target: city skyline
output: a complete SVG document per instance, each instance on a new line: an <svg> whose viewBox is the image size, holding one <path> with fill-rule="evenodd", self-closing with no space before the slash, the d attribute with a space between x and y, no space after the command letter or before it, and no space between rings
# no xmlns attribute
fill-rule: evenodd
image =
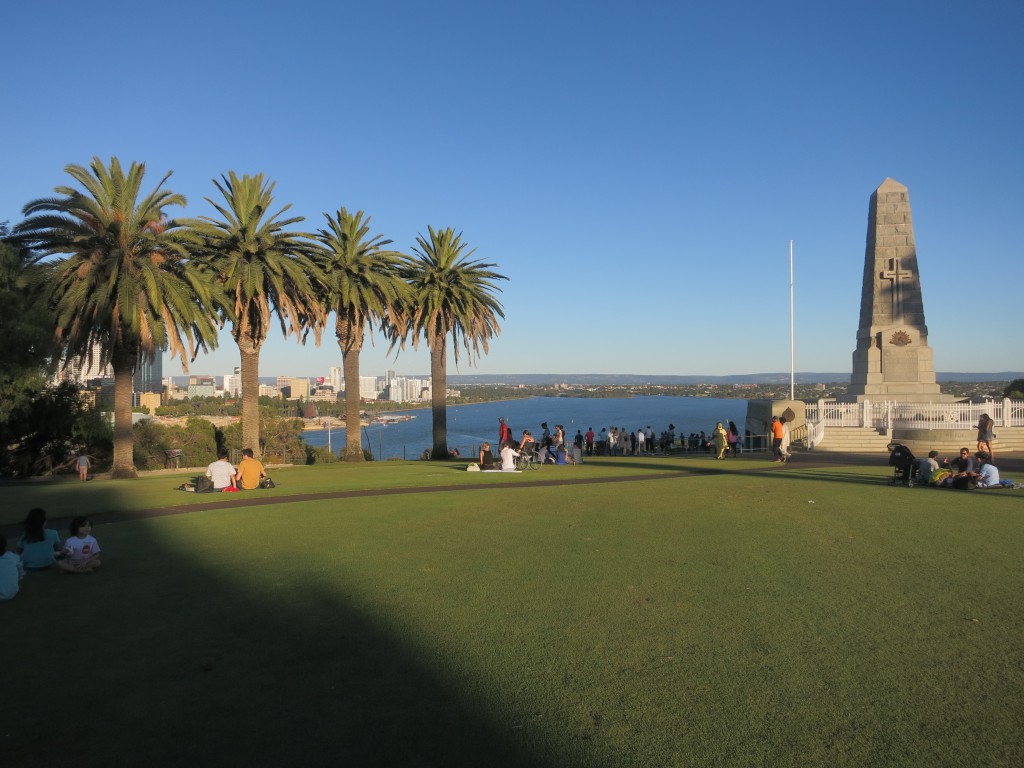
<svg viewBox="0 0 1024 768"><path fill-rule="evenodd" d="M265 174L276 183L276 200L313 232L340 206L372 216L371 228L408 253L428 225L453 228L504 276L502 332L475 367L449 359L450 374L639 372L654 375L721 375L789 368L789 241L794 241L797 370L850 371L856 337L869 196L888 176L909 187L926 317L937 370L992 372L1019 365L1015 290L1024 274L1022 103L1016 37L1024 22L1024 4L945 5L870 0L855 6L741 2L724 6L641 2L623 14L621 4L534 3L468 8L449 2L358 6L299 3L285 13L257 8L242 18L231 7L182 1L173 14L151 7L15 5L4 17L18 33L0 53L6 72L28 72L4 83L5 100L27 117L0 124L0 138L12 151L0 193L0 221L19 222L22 205L70 181L62 169L100 156L147 162L146 190L172 169L167 186L190 202L171 216L210 216L213 180L230 171ZM319 347L299 345L273 329L261 356L261 370L313 376L341 362L331 319ZM192 98L152 121L149 108L158 93L145 70L122 65L149 56L152 38L138 29L160 29L160 38L184 52L167 87L188 86ZM91 48L86 68L119 73L118 93L139 96L97 100L89 90L63 87L83 37L120 42ZM360 355L364 370L430 371L425 343L391 358L379 336ZM221 54L224 39L242 37L275 41L251 67L254 76L237 82ZM380 111L379 119L353 120L332 98L342 71ZM218 350L198 358L188 370L219 375L239 364L237 348L225 329ZM282 91L295 103L317 103L316 117L265 119L261 104ZM335 44L337 28L375 30ZM224 110L219 78L228 79L232 109ZM179 360L163 360L164 375L182 372ZM446 45L423 31L444 28ZM382 40L395 55L380 56Z"/></svg>

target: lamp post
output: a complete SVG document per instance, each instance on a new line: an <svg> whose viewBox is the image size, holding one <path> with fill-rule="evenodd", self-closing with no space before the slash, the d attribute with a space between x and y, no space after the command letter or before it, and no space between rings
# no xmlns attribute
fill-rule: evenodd
<svg viewBox="0 0 1024 768"><path fill-rule="evenodd" d="M794 280L793 257L793 239L789 241L790 250L790 325L790 400L795 400L795 346L794 323Z"/></svg>

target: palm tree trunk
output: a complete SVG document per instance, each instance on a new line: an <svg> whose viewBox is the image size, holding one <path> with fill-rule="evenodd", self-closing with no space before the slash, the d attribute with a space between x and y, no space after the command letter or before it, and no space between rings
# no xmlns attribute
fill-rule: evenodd
<svg viewBox="0 0 1024 768"><path fill-rule="evenodd" d="M241 368L242 428L242 448L251 448L256 459L261 458L259 407L259 365L260 345L240 340L238 344L240 353Z"/></svg>
<svg viewBox="0 0 1024 768"><path fill-rule="evenodd" d="M360 462L365 460L361 444L360 398L359 381L359 356L362 344L362 328L351 321L346 314L338 312L336 323L336 337L343 360L343 373L345 385L346 427L346 446L343 456L344 460L350 462Z"/></svg>
<svg viewBox="0 0 1024 768"><path fill-rule="evenodd" d="M446 346L447 336L443 336L439 342L430 349L431 367L431 394L433 429L433 446L430 459L441 460L450 458L447 445L446 400Z"/></svg>
<svg viewBox="0 0 1024 768"><path fill-rule="evenodd" d="M132 414L133 377L137 356L118 348L114 353L111 363L114 375L114 417L112 477L122 479L137 478L137 473L133 459L134 438L133 433Z"/></svg>
<svg viewBox="0 0 1024 768"><path fill-rule="evenodd" d="M344 457L345 461L354 462L362 462L364 458L361 441L361 427L360 408L361 402L359 384L359 352L351 350L343 356L343 371L345 383L346 423L346 448Z"/></svg>

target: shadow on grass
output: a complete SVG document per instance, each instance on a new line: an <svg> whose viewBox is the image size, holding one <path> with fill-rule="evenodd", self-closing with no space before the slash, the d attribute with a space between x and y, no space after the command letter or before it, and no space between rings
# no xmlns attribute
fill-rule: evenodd
<svg viewBox="0 0 1024 768"><path fill-rule="evenodd" d="M318 580L316 569L297 559L280 584L247 569L259 567L259 555L244 569L208 560L218 548L190 547L176 537L203 535L202 520L197 528L143 521L99 527L94 531L105 551L106 567L92 576L69 576L54 572L31 573L16 600L4 605L5 659L18 668L4 685L0 743L4 766L80 765L231 766L297 765L390 766L506 766L513 768L602 764L600 760L567 755L516 723L493 721L481 699L479 681L460 680L459 664L436 650L399 636ZM238 546L267 551L258 530L237 530ZM487 692L486 699L501 701L501 692Z"/></svg>

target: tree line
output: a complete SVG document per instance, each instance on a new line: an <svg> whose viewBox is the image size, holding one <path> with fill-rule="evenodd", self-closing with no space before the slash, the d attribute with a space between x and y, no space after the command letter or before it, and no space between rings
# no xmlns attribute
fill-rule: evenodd
<svg viewBox="0 0 1024 768"><path fill-rule="evenodd" d="M357 462L365 458L360 444L359 356L366 336L377 331L397 350L425 341L431 358L433 433L432 458L447 458L446 373L448 342L457 361L461 350L471 364L500 332L499 319L504 319L498 282L506 279L492 263L473 258L474 251L454 229L427 227L408 254L390 248L393 241L370 231L370 217L343 207L324 215L324 225L313 233L294 229L305 217L288 215L290 204L275 206L274 183L260 174L240 176L233 171L213 181L216 195L204 198L216 215L172 219L170 209L186 207L186 198L168 189L169 171L151 191L143 192L145 163L132 162L126 170L115 156L106 164L96 156L88 166L69 165L64 168L72 183L55 187L55 196L30 201L23 209L24 219L2 235L7 284L28 299L27 307L46 316L47 333L26 340L14 365L87 359L112 368L114 378L113 477L134 477L131 382L138 364L166 351L181 358L184 370L200 354L216 347L220 328L229 327L240 356L242 445L262 455L258 402L259 354L275 322L283 334L305 344L310 332L318 344L333 312L345 383L347 436L344 459Z"/></svg>

